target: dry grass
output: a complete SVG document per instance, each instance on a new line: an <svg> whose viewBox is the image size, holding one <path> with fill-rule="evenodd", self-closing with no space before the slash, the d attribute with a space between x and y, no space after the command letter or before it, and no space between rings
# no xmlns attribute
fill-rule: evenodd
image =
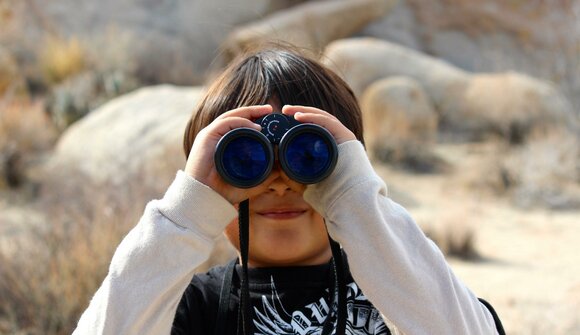
<svg viewBox="0 0 580 335"><path fill-rule="evenodd" d="M103 186L89 185L84 177L69 172L58 177L54 177L43 185L45 197L36 204L37 210L43 212L47 218L42 226L30 227L17 239L12 239L10 247L0 249L0 333L51 334L70 334L89 300L105 277L112 254L124 235L138 221L146 202L154 196L146 191L140 190L138 186L112 191Z"/></svg>
<svg viewBox="0 0 580 335"><path fill-rule="evenodd" d="M86 47L86 54L91 69L99 73L104 73L119 72L132 75L136 73L137 69L137 65L132 52L136 41L136 37L130 31L119 28L112 25L97 34L92 35L84 39Z"/></svg>
<svg viewBox="0 0 580 335"><path fill-rule="evenodd" d="M14 187L19 185L25 177L26 173L25 170L28 163L36 161L44 152L53 146L58 136L56 130L45 113L42 101L33 101L28 98L21 97L13 98L5 96L2 100L0 97L0 189L4 186Z"/></svg>
<svg viewBox="0 0 580 335"><path fill-rule="evenodd" d="M57 133L45 112L42 100L31 100L27 98L8 98L0 99L0 152L10 145L16 145L21 152L28 152L41 151L52 147L57 137Z"/></svg>
<svg viewBox="0 0 580 335"><path fill-rule="evenodd" d="M84 70L88 65L86 49L76 36L67 39L48 36L45 41L39 55L40 67L47 83L52 84L58 83Z"/></svg>
<svg viewBox="0 0 580 335"><path fill-rule="evenodd" d="M419 215L418 220L422 229L425 233L439 248L446 257L454 257L469 260L476 260L480 258L480 254L477 249L476 242L476 231L474 228L473 208L469 210L464 208L450 209L444 213L437 215L430 214L429 217L423 217Z"/></svg>
<svg viewBox="0 0 580 335"><path fill-rule="evenodd" d="M21 84L21 80L18 66L14 58L4 49L0 46L0 95L5 94L16 87Z"/></svg>
<svg viewBox="0 0 580 335"><path fill-rule="evenodd" d="M0 236L0 326L0 334L47 334L51 335L70 334L75 327L78 320L107 273L109 263L116 248L126 233L137 223L148 200L160 197L175 174L175 164L170 163L172 159L183 161L182 154L176 147L176 152L169 153L167 159L143 165L147 168L120 187L112 187L106 184L98 185L90 182L91 178L83 174L73 167L61 167L57 171L38 169L33 179L41 184L35 203L25 205L30 217L37 213L42 218L38 224L24 221L18 223L20 232L14 236Z"/></svg>
<svg viewBox="0 0 580 335"><path fill-rule="evenodd" d="M523 208L532 208L538 205L553 209L576 209L580 207L580 137L569 132L554 130L546 134L533 138L521 148L517 148L506 160L506 166L512 180L514 179L513 200L516 205Z"/></svg>
<svg viewBox="0 0 580 335"><path fill-rule="evenodd" d="M511 145L497 139L490 139L486 142L461 145L460 150L450 151L445 158L455 165L461 164L462 168L456 168L455 177L458 185L473 193L492 198L504 200L519 208L527 209L536 208L544 208L554 210L574 210L580 208L580 137L562 128L553 128L545 131L532 133L527 142L517 146ZM452 156L460 157L460 159L449 160Z"/></svg>

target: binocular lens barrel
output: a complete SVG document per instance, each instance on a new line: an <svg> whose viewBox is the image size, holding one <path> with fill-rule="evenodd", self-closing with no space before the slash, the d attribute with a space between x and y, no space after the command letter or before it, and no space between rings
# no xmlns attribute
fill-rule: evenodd
<svg viewBox="0 0 580 335"><path fill-rule="evenodd" d="M272 170L274 153L267 138L259 132L248 128L241 128L228 132L218 143L215 158L216 169L225 181L232 185L242 188L248 188L256 186L263 182L268 176Z"/></svg>
<svg viewBox="0 0 580 335"><path fill-rule="evenodd" d="M278 159L281 168L292 180L304 184L313 184L321 181L331 173L336 164L338 153L337 147L333 137L326 129L314 124L298 124L289 128L279 126L282 118L290 118L281 114L269 114L270 118L264 120L262 132L247 128L240 128L232 130L222 137L217 145L214 158L217 171L225 181L234 186L241 188L249 188L259 185L268 177L272 170L275 161L274 148L277 144Z"/></svg>
<svg viewBox="0 0 580 335"><path fill-rule="evenodd" d="M287 133L281 142L278 150L280 164L285 173L292 179L303 184L310 184L319 182L328 176L332 171L336 163L337 149L333 139L329 134L321 133L319 127L311 125L302 125L293 129L293 132Z"/></svg>

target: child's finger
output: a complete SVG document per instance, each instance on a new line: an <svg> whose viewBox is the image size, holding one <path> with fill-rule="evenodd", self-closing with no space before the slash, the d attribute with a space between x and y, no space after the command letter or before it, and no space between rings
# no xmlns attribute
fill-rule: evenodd
<svg viewBox="0 0 580 335"><path fill-rule="evenodd" d="M334 117L330 117L323 113L318 114L310 113L296 112L294 115L295 120L302 123L312 123L320 126L328 130L333 137L337 144L340 144L352 140L356 140L356 137L353 132L341 123L338 119Z"/></svg>
<svg viewBox="0 0 580 335"><path fill-rule="evenodd" d="M328 130L335 139L338 144L351 140L355 140L356 136L334 116L322 110L313 107L293 106L291 107L301 107L299 108L290 108L287 110L283 109L284 112L287 111L291 113L298 122L305 123L312 123L323 127Z"/></svg>
<svg viewBox="0 0 580 335"><path fill-rule="evenodd" d="M294 115L296 120L302 123L311 123L319 125L328 130L335 139L336 143L339 144L352 140L356 140L356 136L337 119L335 118L331 118L325 115L308 113L303 113L301 112Z"/></svg>
<svg viewBox="0 0 580 335"><path fill-rule="evenodd" d="M214 136L218 136L220 137L224 135L228 132L234 129L241 128L251 128L257 130L261 130L261 126L246 118L237 116L232 116L227 118L221 119L217 119L212 123L211 132Z"/></svg>
<svg viewBox="0 0 580 335"><path fill-rule="evenodd" d="M345 127L338 120L334 118L330 118L330 117L326 115L309 113L298 112L293 116L296 120L302 123L311 123L319 125L325 128L331 132L332 134L334 129L335 130L340 127Z"/></svg>
<svg viewBox="0 0 580 335"><path fill-rule="evenodd" d="M290 116L294 116L297 113L305 113L323 115L334 119L338 119L335 116L321 109L314 107L309 106L293 105L285 105L282 109L282 113Z"/></svg>
<svg viewBox="0 0 580 335"><path fill-rule="evenodd" d="M223 119L231 117L241 117L247 119L256 119L272 112L272 106L268 104L264 105L246 106L231 110L220 115L217 119Z"/></svg>

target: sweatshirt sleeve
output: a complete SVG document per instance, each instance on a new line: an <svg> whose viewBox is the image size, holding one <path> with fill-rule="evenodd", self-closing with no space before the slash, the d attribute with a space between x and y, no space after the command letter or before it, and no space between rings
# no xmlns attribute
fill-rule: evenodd
<svg viewBox="0 0 580 335"><path fill-rule="evenodd" d="M357 141L350 141L339 145L339 160L333 173L323 182L308 187L303 197L325 218L330 236L341 244L349 256L349 264L353 277L376 308L404 334L496 334L494 321L491 315L475 296L454 274L436 245L426 237L405 209L388 198L386 185L372 167L361 143Z"/></svg>
<svg viewBox="0 0 580 335"><path fill-rule="evenodd" d="M161 200L154 200L147 205L143 215L138 224L131 230L118 247L112 259L108 274L92 299L89 306L81 317L74 334L169 334L174 320L176 309L184 291L193 276L194 269L208 258L213 247L214 241L229 222L237 216L237 212L233 206L213 190L190 177L180 170L175 179Z"/></svg>

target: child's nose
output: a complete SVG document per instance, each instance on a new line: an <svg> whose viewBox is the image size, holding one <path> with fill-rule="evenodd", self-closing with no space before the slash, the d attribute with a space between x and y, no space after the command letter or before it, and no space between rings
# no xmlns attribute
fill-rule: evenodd
<svg viewBox="0 0 580 335"><path fill-rule="evenodd" d="M291 188L287 178L281 168L278 161L276 161L273 167L272 174L276 176L274 180L270 183L268 187L270 191L275 192L278 196L283 196L286 192L291 190Z"/></svg>
<svg viewBox="0 0 580 335"><path fill-rule="evenodd" d="M283 196L286 192L291 190L290 186L288 185L282 176L277 176L279 177L275 179L270 183L269 188L269 190L276 193L276 195L281 196Z"/></svg>

